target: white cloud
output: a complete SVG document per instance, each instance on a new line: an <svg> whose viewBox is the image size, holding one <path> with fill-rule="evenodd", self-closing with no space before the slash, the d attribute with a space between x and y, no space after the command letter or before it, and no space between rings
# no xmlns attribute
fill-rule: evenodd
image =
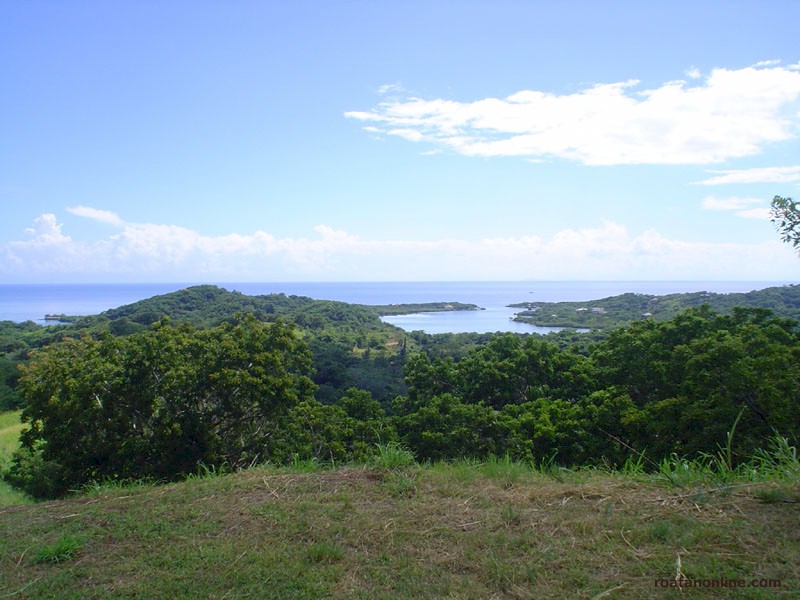
<svg viewBox="0 0 800 600"><path fill-rule="evenodd" d="M693 66L691 67L685 71L685 75L691 79L698 79L702 77L702 74L700 70L696 67Z"/></svg>
<svg viewBox="0 0 800 600"><path fill-rule="evenodd" d="M31 228L24 229L28 239L8 242L0 247L0 273L17 273L25 276L36 273L58 272L62 270L72 271L75 265L83 265L92 258L92 253L87 251L86 245L62 233L62 227L53 213L45 213L35 219Z"/></svg>
<svg viewBox="0 0 800 600"><path fill-rule="evenodd" d="M406 91L404 87L401 83L398 82L396 83L380 85L378 89L378 93L382 95L390 93L405 93Z"/></svg>
<svg viewBox="0 0 800 600"><path fill-rule="evenodd" d="M703 208L710 210L741 210L756 205L763 204L765 200L758 198L749 198L733 197L719 198L712 196L707 196L702 203Z"/></svg>
<svg viewBox="0 0 800 600"><path fill-rule="evenodd" d="M425 138L422 133L414 129L410 128L400 128L387 131L386 133L390 135L394 135L405 139L409 141L416 142L421 141Z"/></svg>
<svg viewBox="0 0 800 600"><path fill-rule="evenodd" d="M11 242L22 247L33 247L58 245L70 242L71 238L62 234L61 231L62 225L58 223L55 215L51 213L45 213L35 219L32 227L26 229L25 231L30 237L27 241Z"/></svg>
<svg viewBox="0 0 800 600"><path fill-rule="evenodd" d="M759 198L744 198L735 196L720 198L713 196L708 196L702 200L702 207L707 210L728 211L732 211L738 217L752 219L765 220L770 218L770 210L768 206L765 206L766 200Z"/></svg>
<svg viewBox="0 0 800 600"><path fill-rule="evenodd" d="M122 225L123 222L121 218L113 212L104 210L97 209L87 206L79 205L74 207L68 207L66 210L72 214L81 217L83 217L100 222L117 226Z"/></svg>
<svg viewBox="0 0 800 600"><path fill-rule="evenodd" d="M695 183L706 185L743 184L758 183L785 183L800 182L800 165L793 166L752 168L748 169L710 171L710 172L719 174Z"/></svg>
<svg viewBox="0 0 800 600"><path fill-rule="evenodd" d="M656 88L639 90L637 80L598 84L577 93L562 95L536 90L523 90L504 98L487 98L469 102L411 97L401 100L386 100L370 111L349 111L344 116L360 121L389 135L416 142L425 142L448 148L467 156L518 156L530 159L557 157L593 165L632 164L708 164L758 154L770 143L791 139L797 135L797 108L800 97L800 72L776 66L754 66L736 70L714 69L711 74L691 85L684 81L667 82Z"/></svg>
<svg viewBox="0 0 800 600"><path fill-rule="evenodd" d="M778 65L782 62L781 61L777 59L773 59L775 60L765 60L756 62L753 66L756 67L769 67Z"/></svg>
<svg viewBox="0 0 800 600"><path fill-rule="evenodd" d="M325 225L316 226L312 237L278 238L264 231L210 237L179 226L156 224L125 224L119 232L92 244L74 240L61 232L61 226L51 213L39 217L28 232L29 239L0 245L0 271L6 279L61 278L72 280L182 281L403 280L634 279L789 279L797 269L796 256L777 240L762 244L713 244L670 239L654 229L633 234L617 222L605 221L596 227L562 230L547 236L533 235L501 238L414 240L371 240ZM708 208L744 211L762 210L746 199L709 199Z"/></svg>

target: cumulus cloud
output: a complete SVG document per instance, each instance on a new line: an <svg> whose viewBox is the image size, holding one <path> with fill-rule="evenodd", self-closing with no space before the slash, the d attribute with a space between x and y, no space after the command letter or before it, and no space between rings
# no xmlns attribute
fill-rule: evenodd
<svg viewBox="0 0 800 600"><path fill-rule="evenodd" d="M717 174L709 178L695 183L703 185L750 184L751 183L785 183L800 182L800 165L793 166L751 168L747 169L710 171Z"/></svg>
<svg viewBox="0 0 800 600"><path fill-rule="evenodd" d="M63 235L61 231L62 225L58 223L55 215L51 213L45 213L35 219L32 226L24 231L29 237L27 241L11 242L21 247L33 247L55 245L67 243L71 241L71 237Z"/></svg>
<svg viewBox="0 0 800 600"><path fill-rule="evenodd" d="M766 63L736 70L716 68L705 78L693 67L686 74L694 81L671 81L651 89L641 89L637 80L598 84L576 93L561 95L539 90L523 90L504 98L485 98L470 102L412 97L384 101L370 111L348 111L344 116L363 122L372 131L447 148L466 156L516 156L532 159L555 157L592 165L637 164L709 164L757 154L768 144L793 138L797 132L797 109L800 96L800 71Z"/></svg>
<svg viewBox="0 0 800 600"><path fill-rule="evenodd" d="M633 233L617 222L605 221L595 227L565 229L547 236L535 235L484 239L384 240L369 239L325 225L318 225L310 237L280 238L266 232L209 236L176 225L123 223L121 230L100 241L87 243L66 236L54 215L48 213L36 219L25 240L0 244L0 273L16 278L53 275L86 281L111 279L191 281L392 280L636 279L787 279L797 268L794 254L777 240L762 244L713 244L670 239L654 229ZM747 211L760 209L747 199L708 199L708 209Z"/></svg>
<svg viewBox="0 0 800 600"><path fill-rule="evenodd" d="M35 219L31 227L25 229L26 239L9 242L0 247L0 273L16 273L25 274L54 272L61 269L72 270L75 265L81 265L91 258L91 254L83 243L74 240L69 236L62 233L62 227L53 213L45 213Z"/></svg>
<svg viewBox="0 0 800 600"><path fill-rule="evenodd" d="M97 209L87 206L79 205L74 207L68 207L66 210L74 215L91 219L99 222L117 226L122 225L123 221L120 217L111 211Z"/></svg>

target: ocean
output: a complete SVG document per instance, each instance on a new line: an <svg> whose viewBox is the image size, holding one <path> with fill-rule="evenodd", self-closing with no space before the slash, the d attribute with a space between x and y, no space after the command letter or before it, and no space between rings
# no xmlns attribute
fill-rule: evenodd
<svg viewBox="0 0 800 600"><path fill-rule="evenodd" d="M524 302L545 302L594 300L629 292L663 295L674 293L703 291L722 293L745 292L784 284L789 282L739 281L566 281L529 281L525 282L354 282L216 283L221 287L250 295L270 294L274 292L368 305L434 302L438 301L472 303L486 309L481 311L432 313L387 317L386 321L408 330L422 330L429 333L514 331L519 332L545 332L550 330L510 321L516 310L507 308L508 304ZM188 283L154 283L144 284L0 284L0 319L18 322L30 320L44 324L45 314L91 315L157 295L172 292L196 284Z"/></svg>

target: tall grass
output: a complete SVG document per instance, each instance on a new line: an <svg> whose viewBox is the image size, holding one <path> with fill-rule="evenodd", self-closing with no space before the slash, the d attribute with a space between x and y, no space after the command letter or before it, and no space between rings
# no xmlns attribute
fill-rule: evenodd
<svg viewBox="0 0 800 600"><path fill-rule="evenodd" d="M480 466L480 472L492 479L501 481L505 487L510 487L521 480L530 476L533 471L530 464L514 460L507 454L502 457L491 456L484 462Z"/></svg>
<svg viewBox="0 0 800 600"><path fill-rule="evenodd" d="M796 446L791 445L786 437L775 435L770 441L768 449L764 450L758 450L750 462L750 466L762 479L773 479L783 481L800 481L800 463Z"/></svg>
<svg viewBox="0 0 800 600"><path fill-rule="evenodd" d="M767 449L760 449L746 462L736 465L732 465L732 456L729 443L714 454L704 453L692 459L673 454L659 462L656 476L676 487L684 487L692 485L713 485L722 487L736 483L773 481L800 481L800 460L797 455L797 449L784 437L776 434L768 440Z"/></svg>
<svg viewBox="0 0 800 600"><path fill-rule="evenodd" d="M370 462L371 466L381 469L390 470L398 469L415 464L415 458L412 452L396 442L376 445L375 453Z"/></svg>

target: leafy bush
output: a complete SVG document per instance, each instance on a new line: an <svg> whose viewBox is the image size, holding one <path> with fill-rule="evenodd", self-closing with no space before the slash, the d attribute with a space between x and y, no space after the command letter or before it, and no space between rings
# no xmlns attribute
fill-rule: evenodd
<svg viewBox="0 0 800 600"><path fill-rule="evenodd" d="M241 467L267 458L268 441L281 419L293 406L312 398L311 367L308 351L294 333L293 327L282 323L261 324L252 316L202 332L187 325L175 328L163 321L148 331L123 338L68 339L37 351L19 381L26 405L21 418L30 426L21 436L22 450L15 455L8 479L37 497L56 495L91 480L111 478L130 479L171 479L181 474L195 472L199 465Z"/></svg>
<svg viewBox="0 0 800 600"><path fill-rule="evenodd" d="M337 463L368 460L373 456L375 445L383 443L392 443L397 437L394 427L389 423L381 406L369 393L363 390L350 389L335 405L326 405L313 400L304 401L291 408L269 443L271 459L281 462L286 462L294 457Z"/></svg>

